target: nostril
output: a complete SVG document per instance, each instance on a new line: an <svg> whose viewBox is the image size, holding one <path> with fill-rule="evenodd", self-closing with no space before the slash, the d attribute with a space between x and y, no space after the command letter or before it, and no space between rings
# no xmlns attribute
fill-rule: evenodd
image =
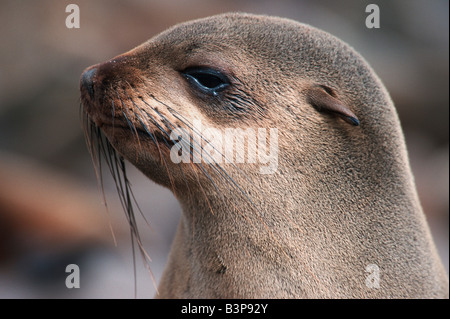
<svg viewBox="0 0 450 319"><path fill-rule="evenodd" d="M95 98L94 97L94 85L93 87L94 82L94 78L96 74L97 70L97 68L92 68L83 72L81 79L81 86L85 88L87 91L91 99Z"/></svg>

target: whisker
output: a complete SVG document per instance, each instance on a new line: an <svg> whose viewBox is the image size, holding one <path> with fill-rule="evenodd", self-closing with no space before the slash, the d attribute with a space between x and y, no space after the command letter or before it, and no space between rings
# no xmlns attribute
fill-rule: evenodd
<svg viewBox="0 0 450 319"><path fill-rule="evenodd" d="M175 197L177 197L176 186L175 188L175 183L167 165L166 159L159 148L159 144L157 143L156 138L152 135L154 134L150 134L151 137L154 141L158 148L160 156L166 169L169 180L170 183ZM134 104L137 110L140 110L140 108L136 106L136 105L132 99L133 106ZM136 115L137 115L134 111L133 113ZM149 133L148 129L147 132L148 133ZM143 122L140 123L143 124ZM145 128L145 123L144 126Z"/></svg>
<svg viewBox="0 0 450 319"><path fill-rule="evenodd" d="M233 178L230 177L220 165L212 165L212 167L218 167L218 169L224 172L227 177L226 180L229 184L231 182L232 186L239 191L240 194L244 196L249 203L255 208L256 212L256 216L262 224L265 227L269 234L279 247L284 254L284 255L288 257L288 255L282 247L281 245L274 235L273 232L263 220L261 214L261 213L253 202L239 185L235 182ZM146 94L155 100L156 101L165 106L169 111L174 109L162 102L157 99L152 95ZM156 112L158 111L153 108L151 109L155 110ZM200 135L203 140L205 140L201 135ZM185 121L180 120L184 123ZM171 113L175 116L172 112Z"/></svg>
<svg viewBox="0 0 450 319"><path fill-rule="evenodd" d="M130 129L134 134L137 140L139 147L139 149L136 149L136 161L138 161L139 157L139 150L143 151L142 150L141 141L140 143L139 135L135 126L129 117L130 117L130 115L128 111L128 109L124 103L118 92L114 89L123 107L122 114L125 118L127 123L130 128ZM123 110L126 110L124 111L128 114L125 114Z"/></svg>
<svg viewBox="0 0 450 319"><path fill-rule="evenodd" d="M85 139L90 156L93 163L94 170L96 177L97 182L97 186L102 195L103 201L108 217L108 224L115 247L117 245L117 241L112 224L107 203L106 198L104 187L103 178L101 171L101 161L100 156L97 151L95 145L95 141L98 141L101 135L99 131L93 123L88 114L84 112L83 115L83 128ZM80 110L83 108L81 105Z"/></svg>
<svg viewBox="0 0 450 319"><path fill-rule="evenodd" d="M208 198L205 192L198 176L196 172L192 169L193 173L195 173L197 180L198 183L202 192L203 193L212 214L214 214L211 203L210 203ZM158 124L158 123L147 111L143 110L150 119L152 123L154 123L160 130L163 133L169 138L170 138L170 134ZM201 168L204 173L209 179L212 182L218 192L218 188L217 186L209 175L200 163ZM170 147L170 145L164 137L162 137L162 138L168 147ZM166 119L166 123L167 123L173 127L174 127L170 121ZM187 181L186 181L184 173L183 174L184 180L187 186ZM191 155L194 157L193 151L190 151ZM141 108L137 107L137 109L141 111L142 114L142 112ZM151 106L149 106L146 102L146 106L147 104L151 109ZM153 107L152 109L155 110Z"/></svg>
<svg viewBox="0 0 450 319"><path fill-rule="evenodd" d="M165 103L159 100L151 94L146 94L159 103L166 107L173 116L179 120L185 125L194 133L207 143L212 146L212 148L222 156L228 163L232 165L233 168L250 183L251 183L246 174L240 169L230 160L222 153L218 150L209 141L205 139L201 133L197 131L189 121L182 115ZM219 165L219 169L228 177L226 178L232 179L225 170L224 170ZM150 107L146 101L141 98L144 103ZM160 114L155 108L151 108L155 111ZM203 149L202 145L200 145L200 148ZM198 143L193 139L196 144Z"/></svg>
<svg viewBox="0 0 450 319"><path fill-rule="evenodd" d="M231 175L240 175L250 183L251 181L244 171L227 158L214 144L207 140L197 128L181 114L171 107L151 94L144 92L135 101L125 89L121 94L113 88L121 107L111 101L111 109L113 128L116 114L118 110L136 139L139 147L136 151L136 160L138 160L139 150L143 151L140 136L144 130L158 149L161 163L165 168L173 194L177 197L177 185L174 179L174 173L169 167L164 151L165 146L170 149L173 145L170 133L177 129L189 136L190 140L180 138L179 143L183 151L188 151L191 160L188 166L193 175L186 175L182 164L178 165L182 178L188 192L188 196L192 196L192 190L187 176L192 177L194 182L198 185L213 216L214 214L213 206L204 187L204 183L211 185L220 199L226 203L251 225L256 228L255 222L261 224L285 256L289 257L279 241L269 226L264 220L264 214ZM150 226L138 204L127 176L124 158L119 155L97 126L92 122L89 116L84 116L85 137L91 157L93 161L99 187L102 191L106 207L106 198L104 190L102 159L106 162L113 179L130 228L133 256L135 283L135 295L137 295L136 247L138 249L145 266L149 271L156 289L156 282L149 265L152 260L143 246L134 210L136 206L148 226ZM240 197L244 199L254 216L249 215L249 211L243 212L246 206L238 207L232 200L227 202L223 192L224 186L227 192L232 191ZM231 174L221 164L214 160L210 153L204 152L206 144L211 147L224 159L234 170ZM238 108L245 108L241 96L237 95L229 99ZM169 113L165 115L152 105L151 100L163 106ZM284 212L281 212L288 222L301 231L300 227ZM304 263L300 261L317 282L319 280ZM207 170L203 164L202 160L211 160ZM192 227L194 236L195 230L195 216L193 216ZM170 120L174 118L179 121L176 125ZM136 88L127 83L132 90L139 92ZM257 114L262 114L261 110L257 109ZM144 99L144 95L152 100ZM191 137L201 137L199 140Z"/></svg>
<svg viewBox="0 0 450 319"><path fill-rule="evenodd" d="M219 164L217 168L215 165L212 165L213 169L219 173L227 182L231 181L234 183L234 187L237 187L240 192L245 195L252 205L256 208L254 204L237 184ZM213 184L217 191L219 191L217 186L214 182L210 176L201 164L200 160L198 164L205 175ZM171 124L170 121L154 108L149 105L146 101L141 98L144 103L158 114L167 123ZM194 159L195 159L193 151L197 151L200 155L201 153L191 144L187 146L185 140L180 142L189 148L190 152ZM144 110L145 113L152 118L153 122L155 122L160 129L160 127L150 114ZM187 133L183 128L179 127L177 128L181 129ZM206 140L202 136L202 139L210 143L210 142ZM176 129L175 128L172 124L172 129ZM163 130L168 136L170 135ZM192 127L188 124L187 125L188 127ZM200 148L203 149L203 148L200 144ZM155 101L159 102L156 98ZM169 108L171 107L166 106ZM205 197L206 199L206 194Z"/></svg>
<svg viewBox="0 0 450 319"><path fill-rule="evenodd" d="M131 185L127 177L124 160L122 157L118 157L116 151L106 139L99 128L87 116L84 118L85 136L89 152L93 161L99 187L102 191L104 202L107 209L106 196L104 190L104 185L102 163L102 158L105 161L116 186L120 201L126 214L127 219L130 226L130 233L132 237L133 260L134 268L136 264L135 253L135 248L137 244L145 266L149 272L156 290L156 280L148 264L152 260L143 246L139 232L137 222L134 216L134 204L142 212L131 189ZM136 270L135 273L135 295L137 291ZM117 241L113 233L114 242L117 246ZM147 220L145 221L149 224Z"/></svg>

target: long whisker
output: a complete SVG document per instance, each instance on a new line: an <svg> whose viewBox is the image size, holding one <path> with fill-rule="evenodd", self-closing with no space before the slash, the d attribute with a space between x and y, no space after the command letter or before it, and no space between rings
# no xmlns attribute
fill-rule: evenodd
<svg viewBox="0 0 450 319"><path fill-rule="evenodd" d="M201 137L199 142L196 138L188 140L179 138L179 143L183 151L187 150L192 160L189 167L207 203L212 214L214 214L213 208L202 184L206 181L211 184L224 203L231 204L236 211L253 226L255 220L260 222L285 256L288 256L271 229L265 222L262 213L246 192L230 175L208 152L204 152L204 144L211 146L234 170L232 175L236 173L251 183L249 177L220 151L198 131L196 127L180 113L150 93L141 92L127 82L129 87L139 93L137 101L130 97L125 89L121 94L113 88L120 105L119 111L136 138L139 147L136 151L136 159L138 160L139 148L142 152L142 146L139 134L145 131L156 147L160 155L161 163L165 168L173 193L177 197L174 178L161 148L166 146L170 149L173 145L170 132L178 129L189 136ZM134 213L135 204L145 220L145 218L136 201L126 174L124 158L118 155L107 139L103 135L99 128L86 116L85 136L94 164L98 181L101 186L106 207L106 201L104 192L101 161L103 156L113 177L121 203L124 209L130 228L132 240L135 277L136 282L135 245L137 245L145 265L149 271L156 287L155 280L148 263L151 259L143 247ZM227 201L217 185L218 178L229 190L233 190L247 202L256 218L249 218L248 213L242 211L243 207L236 207L233 201ZM151 100L163 106L169 113L170 118L175 118L182 126L177 127L169 118L152 105ZM244 107L241 96L237 95L229 97L235 107ZM190 197L191 189L187 178L183 170L184 165L180 163L179 168ZM118 106L112 100L112 121L114 122ZM202 161L197 159L212 160L208 170L203 166ZM299 226L284 212L280 212L294 225L301 231ZM304 265L309 273L318 281L317 277ZM193 222L193 233L195 228L195 216ZM149 97L151 101L143 98L144 95ZM257 113L261 115L262 111L257 108ZM199 172L204 179L200 180ZM254 106L258 106L255 101Z"/></svg>
<svg viewBox="0 0 450 319"><path fill-rule="evenodd" d="M115 92L123 107L122 114L126 120L126 121L132 132L134 132L134 134L138 143L140 151L141 149L142 151L142 147L140 142L139 135L135 126L131 120L130 117L131 117L128 111L128 109L116 89L114 89ZM136 149L136 160L138 160L138 158L139 154L138 149ZM126 115L125 113L126 111Z"/></svg>
<svg viewBox="0 0 450 319"><path fill-rule="evenodd" d="M188 143L184 141L180 141L180 143L187 147L186 148L190 150L190 154L193 158L193 161L196 162L198 161L200 163L196 163L201 165L201 160L200 162L199 158L195 158L195 156L192 152L198 152L196 153L200 154L200 158L205 155L201 153L193 144L185 144ZM214 171L215 170L221 170L217 172L226 179L233 179L226 173L227 172L221 168L223 167L217 166L219 167L213 166ZM172 126L172 130L176 129L175 128L171 123L170 121L154 108L152 108L165 122ZM183 133L188 134L185 129L181 127L176 127L179 129L183 131ZM162 130L162 129L158 123L152 118L160 130ZM206 155L210 160L214 161L212 157L208 154L206 154ZM195 141L195 144L199 145L201 150L203 150L203 146L199 144ZM214 147L211 143L202 137L203 140ZM151 107L145 100L141 100L148 106ZM151 117L151 115L147 112L144 110L147 115ZM168 136L170 135L166 133ZM221 153L218 154L222 155ZM226 177L224 175L225 173Z"/></svg>
<svg viewBox="0 0 450 319"><path fill-rule="evenodd" d="M87 145L93 161L99 187L102 191L104 200L106 207L106 197L104 191L104 187L102 163L102 159L104 159L108 167L116 186L120 201L124 209L130 227L132 239L134 270L135 268L135 244L136 242L145 265L149 272L156 290L157 289L156 280L147 262L151 262L151 258L144 248L139 234L137 222L134 216L134 204L141 211L134 195L131 189L131 185L127 177L124 160L122 157L118 157L116 151L102 133L100 129L90 119L88 115L84 118L84 128ZM136 280L136 269L135 272L135 294L137 289ZM116 245L118 244L113 233L113 237Z"/></svg>
<svg viewBox="0 0 450 319"><path fill-rule="evenodd" d="M100 135L99 131L93 123L89 116L86 112L83 112L83 123L82 121L85 139L91 159L93 163L94 171L96 176L97 182L97 186L102 195L104 205L107 213L109 217L109 211L105 195L103 177L101 172L102 168L100 156L97 151L94 143L100 139ZM117 240L112 225L111 218L108 218L108 224L113 240L115 246L117 246ZM84 109L82 105L80 105L80 110Z"/></svg>
<svg viewBox="0 0 450 319"><path fill-rule="evenodd" d="M194 133L207 143L227 161L235 169L245 178L247 178L246 174L239 169L233 162L233 161L228 158L218 150L217 150L213 144L212 144L207 140L206 140L202 134L196 130L192 123L191 123L181 114L171 107L165 103L156 98L154 95L147 93L145 94L160 104L167 108L167 109L174 117L180 121L188 128ZM145 101L141 98L142 101L148 105ZM153 110L154 110L159 113L154 107ZM252 181L248 180L246 181L250 182Z"/></svg>
<svg viewBox="0 0 450 319"><path fill-rule="evenodd" d="M228 173L219 165L212 165L213 168L216 169L220 170L220 174L222 177L226 177L225 179L230 182L232 182L234 186L241 194L245 196L248 201L252 204L252 206L256 208L256 206L251 200L248 196L234 180L234 179L230 177ZM167 120L161 113L154 109L162 118ZM208 144L213 145L208 141L201 135L200 135L202 139L208 143ZM179 127L179 129L184 130L182 131L186 132L183 128ZM219 151L218 151L220 155L224 156ZM201 147L200 145L201 149L203 149L202 145Z"/></svg>
<svg viewBox="0 0 450 319"><path fill-rule="evenodd" d="M224 202L225 200L223 196L218 187L200 162L199 164L200 168L205 175L210 181L215 188L218 193ZM144 103L158 114L165 122L170 124L170 121L166 119L163 115L154 108L149 105L146 101L141 99ZM198 182L207 201L211 211L213 214L213 211L208 199L199 180L199 178L194 169L193 171L196 176ZM160 126L156 121L149 113L144 110L144 111L159 128L169 136L169 134L163 129ZM191 155L195 160L195 154L192 153L197 149L190 144L188 148L190 151ZM244 217L248 221L250 221L246 215L238 208L233 204L233 205L240 215ZM225 178L221 171L217 172L227 181L227 179L232 179L227 173ZM172 124L172 130L176 128ZM181 140L181 142L185 144L187 143ZM179 127L181 129L185 132L183 128ZM203 147L200 145L201 149ZM193 225L193 229L195 228ZM195 221L192 222L195 223Z"/></svg>
<svg viewBox="0 0 450 319"><path fill-rule="evenodd" d="M151 122L157 126L159 130L169 138L170 138L170 134L163 128L159 124L145 109L143 110ZM198 183L211 212L214 214L214 212L212 208L212 206L200 182L200 180L197 174L197 172L191 168L196 177ZM218 187L217 186L207 172L203 167L200 162L200 164L199 164L203 172L207 177L213 184L217 191L218 191ZM170 145L167 140L163 136L162 138L168 147L170 147ZM165 119L166 124L168 124L174 128L172 124L169 120ZM192 156L195 158L195 153L194 155L192 150L191 152L190 147L188 148L190 151ZM141 108L137 107L137 105L135 105L137 108L141 113L142 115L142 111ZM185 177L184 172L182 172L184 179ZM143 122L141 119L141 124L143 124ZM185 178L185 182L187 185L187 182ZM175 192L174 193L176 196ZM150 107L149 105L147 104Z"/></svg>
<svg viewBox="0 0 450 319"><path fill-rule="evenodd" d="M244 196L249 203L256 209L256 216L262 224L266 229L275 242L277 243L283 253L288 257L288 255L282 247L280 243L278 241L273 233L273 232L269 227L263 220L261 214L258 209L257 209L255 204L243 190L225 171L220 165L212 165L212 167L216 167L223 172L227 177L225 180L233 185L230 185L237 190L238 190L240 194ZM156 101L165 106L169 111L174 109L169 106L161 101L157 99L153 95L147 94L149 96L155 100ZM162 113L158 112L155 108L151 108L160 115ZM140 99L142 100L148 105L145 101L146 100ZM205 139L200 135L203 140ZM186 122L183 119L182 122ZM172 113L171 111L172 115L175 115ZM295 223L293 224L297 226ZM187 122L186 125L188 125ZM192 127L192 125L189 126Z"/></svg>
<svg viewBox="0 0 450 319"><path fill-rule="evenodd" d="M149 272L153 282L155 289L157 287L155 277L148 264L152 260L143 245L138 228L138 225L135 217L132 198L134 197L126 172L126 168L124 160L122 157L117 157L116 152L112 152L113 161L114 165L113 165L116 172L114 175L118 177L117 178L118 192L124 207L124 211L126 212L126 216L128 220L133 237L133 241L132 243L136 242L138 246L141 256L145 266ZM108 146L112 148L110 144ZM133 253L134 255L134 248Z"/></svg>

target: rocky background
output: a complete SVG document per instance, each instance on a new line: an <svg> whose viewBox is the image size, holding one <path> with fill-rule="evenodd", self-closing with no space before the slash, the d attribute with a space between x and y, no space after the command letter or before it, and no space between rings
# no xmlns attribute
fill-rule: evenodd
<svg viewBox="0 0 450 319"><path fill-rule="evenodd" d="M146 270L138 253L134 272L129 232L111 180L105 180L108 213L103 206L91 160L85 145L79 113L79 77L85 67L109 59L134 47L174 24L192 19L229 11L239 11L283 16L307 23L332 33L350 44L364 56L374 68L389 90L400 115L421 200L441 255L448 271L449 149L449 4L447 0L345 1L284 1L152 0L117 0L25 1L0 0L0 298L148 298L156 294L152 277ZM129 165L130 176L138 202L150 223L150 228L142 222L141 232L152 261L150 265L156 282L160 277L180 213L178 205L171 193L148 180ZM65 266L71 263L79 264L81 273L81 289L67 289L65 285ZM368 3L377 3L381 12L381 29L367 29L365 9ZM71 3L77 4L82 12L80 29L67 29L65 7Z"/></svg>

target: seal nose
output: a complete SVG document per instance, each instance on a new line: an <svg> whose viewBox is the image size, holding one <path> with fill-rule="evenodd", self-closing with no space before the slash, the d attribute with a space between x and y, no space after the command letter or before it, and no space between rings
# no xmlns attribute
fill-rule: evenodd
<svg viewBox="0 0 450 319"><path fill-rule="evenodd" d="M81 79L81 87L85 89L88 93L91 99L95 98L94 97L94 79L96 75L97 71L97 68L91 68L83 72Z"/></svg>

